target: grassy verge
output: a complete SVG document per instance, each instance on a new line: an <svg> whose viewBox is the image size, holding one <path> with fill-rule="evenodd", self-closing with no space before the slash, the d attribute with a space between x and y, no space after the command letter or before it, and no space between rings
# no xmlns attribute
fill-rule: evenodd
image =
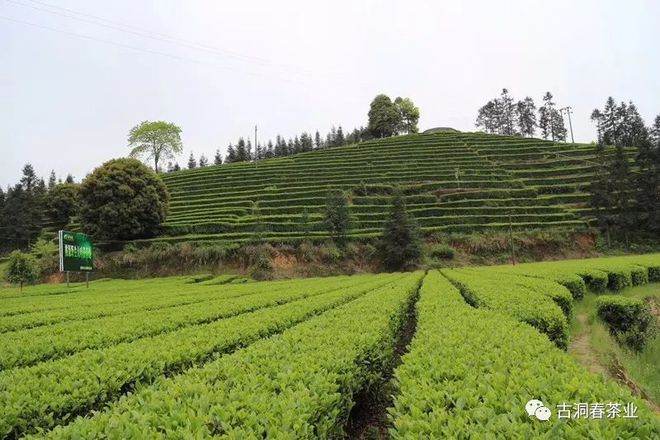
<svg viewBox="0 0 660 440"><path fill-rule="evenodd" d="M607 327L596 315L595 303L597 295L589 292L582 301L575 303L575 318L571 321L570 332L572 341L570 350L585 366L593 371L605 371L632 387L638 387L657 408L660 402L660 371L657 367L660 363L660 337L656 336L653 340L649 341L645 349L640 353L635 353L619 345L609 333ZM645 285L632 287L623 290L620 294L629 297L642 299L650 297L655 298L656 303L660 301L660 284L654 283ZM586 348L580 345L586 332L588 336L588 343Z"/></svg>

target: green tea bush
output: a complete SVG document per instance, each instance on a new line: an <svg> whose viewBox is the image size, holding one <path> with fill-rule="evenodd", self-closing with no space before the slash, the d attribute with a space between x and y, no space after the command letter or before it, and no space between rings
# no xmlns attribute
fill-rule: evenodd
<svg viewBox="0 0 660 440"><path fill-rule="evenodd" d="M611 334L617 338L621 343L637 351L642 351L646 343L656 331L654 319L648 304L641 300L617 295L605 295L597 298L597 314L607 325Z"/></svg>
<svg viewBox="0 0 660 440"><path fill-rule="evenodd" d="M449 245L443 244L435 244L430 247L429 252L429 257L436 259L453 259L455 255L455 249Z"/></svg>

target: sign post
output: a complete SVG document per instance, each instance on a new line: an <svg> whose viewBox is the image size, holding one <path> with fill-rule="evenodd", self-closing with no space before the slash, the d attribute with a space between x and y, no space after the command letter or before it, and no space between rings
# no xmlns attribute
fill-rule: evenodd
<svg viewBox="0 0 660 440"><path fill-rule="evenodd" d="M86 281L87 289L89 286L89 272L93 271L93 246L90 238L85 234L60 230L58 233L59 243L59 260L60 272L66 272L67 287L69 284L69 272L73 271L86 273Z"/></svg>

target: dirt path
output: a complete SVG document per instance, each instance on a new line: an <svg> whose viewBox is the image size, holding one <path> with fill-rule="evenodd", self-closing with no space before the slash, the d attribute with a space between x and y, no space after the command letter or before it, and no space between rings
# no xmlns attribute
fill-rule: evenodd
<svg viewBox="0 0 660 440"><path fill-rule="evenodd" d="M572 338L569 349L579 360L582 364L592 372L602 374L608 377L609 373L609 369L602 365L597 355L593 350L591 343L591 326L589 322L588 315L585 313L579 313L575 317L580 325L580 331L578 335Z"/></svg>

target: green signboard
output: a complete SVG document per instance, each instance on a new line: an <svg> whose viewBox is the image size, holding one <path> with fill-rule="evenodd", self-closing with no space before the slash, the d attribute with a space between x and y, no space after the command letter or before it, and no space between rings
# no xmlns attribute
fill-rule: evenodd
<svg viewBox="0 0 660 440"><path fill-rule="evenodd" d="M59 245L60 271L69 272L69 271L88 272L93 270L93 247L90 238L86 235L81 233L64 231L59 231Z"/></svg>

